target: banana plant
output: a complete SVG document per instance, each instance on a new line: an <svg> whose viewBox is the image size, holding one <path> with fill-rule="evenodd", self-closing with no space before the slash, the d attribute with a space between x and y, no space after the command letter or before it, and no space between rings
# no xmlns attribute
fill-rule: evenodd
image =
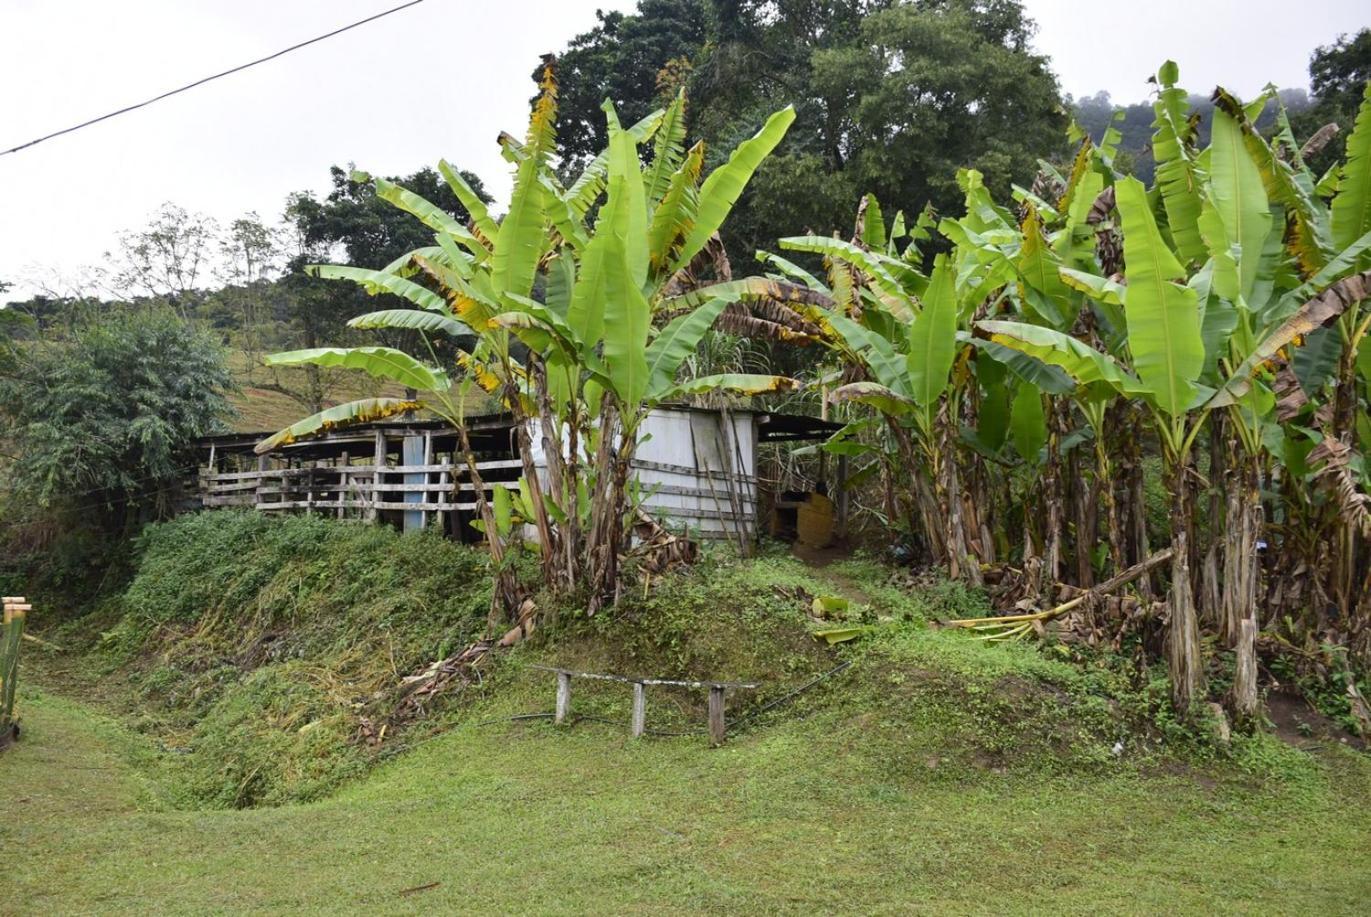
<svg viewBox="0 0 1371 917"><path fill-rule="evenodd" d="M1115 202L1121 218L1126 269L1123 288L1117 292L1128 334L1121 354L1106 354L1058 330L1017 322L981 322L980 327L992 340L1064 370L1081 387L1141 400L1150 409L1166 460L1173 503L1170 663L1177 706L1185 710L1202 689L1202 668L1189 565L1193 509L1186 475L1197 436L1215 411L1221 410L1242 447L1241 462L1252 468L1262 451L1262 431L1275 401L1261 374L1265 365L1303 336L1345 316L1357 277L1345 277L1358 256L1329 258L1316 249L1305 256L1323 269L1333 260L1337 264L1309 287L1279 276L1285 263L1286 212L1300 214L1289 223L1293 239L1323 237L1318 208L1304 206L1295 194L1271 176L1277 170L1293 171L1250 126L1250 111L1219 90L1211 146L1197 155L1186 151L1184 142L1171 151L1167 170L1196 180L1195 188L1171 187L1159 170L1162 198L1169 220L1169 244L1158 227L1146 190L1135 178L1115 182ZM1230 490L1224 617L1231 623L1255 617L1256 590L1254 517L1261 515L1256 474L1248 474ZM1158 134L1172 130L1176 115L1170 109L1175 72L1163 67ZM1083 283L1106 302L1106 278L1094 277ZM1188 227L1192 213L1204 252L1194 254ZM1287 307L1323 285L1325 296L1300 304L1292 316Z"/></svg>
<svg viewBox="0 0 1371 917"><path fill-rule="evenodd" d="M468 226L408 190L378 180L377 195L417 218L434 232L434 245L421 248L381 270L325 265L312 269L320 276L359 282L370 292L398 294L417 308L377 311L352 320L356 328L403 328L418 332L434 364L439 362L432 337L448 336L461 351L455 366L444 370L389 348L326 348L275 355L275 363L321 363L360 369L420 392L418 399L367 399L307 418L261 444L261 451L310 433L423 407L446 418L458 429L483 529L498 569L516 529L496 518L464 431L465 396L479 385L514 415L524 469L519 502L537 531L544 579L553 589L586 589L592 611L618 593L618 557L626 546L626 519L633 510L626 481L643 418L663 401L708 391L766 392L794 384L774 376L726 375L678 381L678 371L729 302L711 297L679 301L722 256L717 233L753 172L784 135L795 114L789 108L775 114L720 167L703 177L703 146L684 148L685 95L634 125L622 127L611 104L605 104L610 146L567 186L552 168L557 89L552 61L547 62L524 141L502 134L502 153L516 171L508 212L497 222L453 168L441 162L440 171L472 216ZM534 466L531 427L536 425L543 441L546 477ZM496 599L506 613L518 606L522 597L511 581ZM639 146L653 142L651 162L644 167ZM661 304L675 297L672 315L666 316Z"/></svg>

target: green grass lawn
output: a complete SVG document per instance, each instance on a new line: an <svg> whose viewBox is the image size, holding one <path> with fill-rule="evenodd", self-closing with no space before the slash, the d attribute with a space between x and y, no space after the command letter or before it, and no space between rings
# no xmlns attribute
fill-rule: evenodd
<svg viewBox="0 0 1371 917"><path fill-rule="evenodd" d="M174 811L162 806L154 755L146 741L77 703L42 692L26 699L24 739L0 758L7 805L0 833L0 912L20 914L269 911L401 913L507 912L1072 913L1123 912L1363 913L1371 890L1371 765L1337 748L1316 756L1280 751L1282 779L1140 767L1126 760L1077 772L943 769L913 715L907 731L849 707L816 701L738 736L725 749L709 750L699 738L630 740L617 728L590 723L466 726L421 745L322 803L235 811ZM534 699L520 696L486 706L485 715L513 712Z"/></svg>
<svg viewBox="0 0 1371 917"><path fill-rule="evenodd" d="M1165 679L1139 682L1105 658L1075 657L1065 644L988 644L928 622L987 610L985 597L936 578L907 589L870 558L811 567L778 551L745 562L722 554L625 597L613 611L588 619L571 608L484 670L481 686L436 700L425 719L389 733L381 754L351 742L360 712L411 672L466 644L483 625L490 581L480 553L438 538L315 519L216 513L185 517L150 531L129 587L42 633L65 651L28 653L20 686L23 739L0 756L0 914L285 912L448 913L1365 913L1371 890L1371 758L1328 741L1308 752L1268 736L1236 737L1227 749L1164 716ZM731 712L779 698L846 659L851 666L734 732L725 748L709 749L701 735L631 741L625 729L585 718L565 727L510 716L550 710L554 684L539 662L594 671L759 681L759 691L730 700ZM811 597L838 593L868 629L861 640L832 648L812 637ZM703 725L699 695L652 688L648 726L670 730ZM585 680L576 684L573 711L620 721L629 717L626 685Z"/></svg>

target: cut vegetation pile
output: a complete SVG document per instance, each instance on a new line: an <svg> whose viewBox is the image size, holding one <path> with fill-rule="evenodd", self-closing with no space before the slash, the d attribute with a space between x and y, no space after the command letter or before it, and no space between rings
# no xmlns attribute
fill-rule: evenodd
<svg viewBox="0 0 1371 917"><path fill-rule="evenodd" d="M115 675L114 685L128 685L123 704L138 711L139 725L169 746L188 805L241 806L317 798L365 767L366 754L354 740L358 711L414 669L469 642L482 630L490 595L486 566L480 554L433 535L401 536L386 528L303 517L276 519L257 514L220 512L187 517L148 529L137 574L124 594L92 616L67 623L57 638L65 646L84 646L91 667Z"/></svg>

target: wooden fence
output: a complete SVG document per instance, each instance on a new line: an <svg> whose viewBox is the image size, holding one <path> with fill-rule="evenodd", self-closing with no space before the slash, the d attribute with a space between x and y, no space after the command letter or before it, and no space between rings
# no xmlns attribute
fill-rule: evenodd
<svg viewBox="0 0 1371 917"><path fill-rule="evenodd" d="M728 689L752 690L760 686L756 683L682 680L646 677L633 677L611 674L580 672L567 669L534 665L535 669L554 672L557 678L554 720L556 724L563 724L570 713L572 679L577 678L630 684L633 688L633 701L630 727L633 738L642 738L646 732L646 690L648 686L669 686L708 690L708 730L711 745L718 747L726 741L725 696Z"/></svg>
<svg viewBox="0 0 1371 917"><path fill-rule="evenodd" d="M403 512L405 529L426 527L447 514L476 512L475 489L464 463L431 457L418 464L355 464L334 459L300 463L297 467L274 467L266 457L259 458L257 469L244 471L218 471L211 465L201 469L198 485L201 503L206 508L244 507L266 512L302 511L375 521L382 511ZM712 480L700 481L694 467L636 460L632 465L641 477L659 477L659 482L643 482L644 510L660 520L689 529L698 537L726 539L739 532L749 536L755 531L757 512L757 481L754 475L713 473ZM498 482L512 487L522 473L522 463L517 457L480 460L476 465L487 487ZM661 478L689 481L681 484L660 482Z"/></svg>

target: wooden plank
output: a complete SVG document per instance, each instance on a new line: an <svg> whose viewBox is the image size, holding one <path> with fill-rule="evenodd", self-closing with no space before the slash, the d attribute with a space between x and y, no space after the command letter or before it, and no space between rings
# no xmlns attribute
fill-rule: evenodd
<svg viewBox="0 0 1371 917"><path fill-rule="evenodd" d="M612 681L627 683L640 683L646 685L659 685L698 688L709 688L718 687L748 689L756 689L761 683L751 683L702 680L679 680L655 678L638 678L614 674L583 672L534 664L530 668L543 671L549 671L570 677Z"/></svg>
<svg viewBox="0 0 1371 917"><path fill-rule="evenodd" d="M721 685L711 686L708 702L708 723L711 746L718 747L724 744L726 737L725 704L725 688Z"/></svg>
<svg viewBox="0 0 1371 917"><path fill-rule="evenodd" d="M641 738L645 731L645 685L641 682L635 682L633 686L632 731L633 738Z"/></svg>
<svg viewBox="0 0 1371 917"><path fill-rule="evenodd" d="M450 512L460 510L471 511L476 509L476 502L446 503L431 502L419 503L408 503L396 501L384 501L377 503L364 498L353 500L286 500L261 504L257 507L264 511L303 509L309 507L317 509L330 509L342 506L349 508L410 511L423 510L434 512ZM212 505L245 505L236 503L216 503Z"/></svg>
<svg viewBox="0 0 1371 917"><path fill-rule="evenodd" d="M267 472L269 459L267 455L262 455L258 457L259 487L262 480L262 473ZM262 495L260 488L255 497L254 503L259 506L263 504Z"/></svg>
<svg viewBox="0 0 1371 917"><path fill-rule="evenodd" d="M341 519L345 518L345 507L343 503L347 496L350 486L348 466L350 457L349 452L344 451L340 458L339 478L338 505L336 509L336 518Z"/></svg>
<svg viewBox="0 0 1371 917"><path fill-rule="evenodd" d="M365 514L367 521L375 522L377 518L378 510L377 505L380 501L380 494L375 490L376 486L381 484L382 470L386 463L386 443L384 431L376 430L374 437L373 474L371 500L371 505Z"/></svg>
<svg viewBox="0 0 1371 917"><path fill-rule="evenodd" d="M702 476L700 471L692 466L688 466L634 459L630 462L630 467L698 477ZM754 475L732 473L726 474L721 471L715 471L711 472L715 478L722 478L726 476L737 481L755 484L759 479Z"/></svg>
<svg viewBox="0 0 1371 917"><path fill-rule="evenodd" d="M677 485L660 485L655 483L643 484L643 490L646 494L648 499L658 495L668 495L691 496L713 500L717 494L705 488ZM742 501L756 503L758 499L754 493L740 494Z"/></svg>
<svg viewBox="0 0 1371 917"><path fill-rule="evenodd" d="M433 462L433 439L431 433L425 433L423 439L424 446L423 453L423 462L424 466L430 466ZM426 528L430 521L430 513L424 510L421 514L421 527ZM426 487L431 481L429 476L429 472L423 472L420 480Z"/></svg>
<svg viewBox="0 0 1371 917"><path fill-rule="evenodd" d="M747 512L739 515L727 510L722 511L709 508L674 507L648 503L642 505L642 509L650 514L671 518L690 519L715 519L729 521L738 521L751 522L755 517L755 512Z"/></svg>

